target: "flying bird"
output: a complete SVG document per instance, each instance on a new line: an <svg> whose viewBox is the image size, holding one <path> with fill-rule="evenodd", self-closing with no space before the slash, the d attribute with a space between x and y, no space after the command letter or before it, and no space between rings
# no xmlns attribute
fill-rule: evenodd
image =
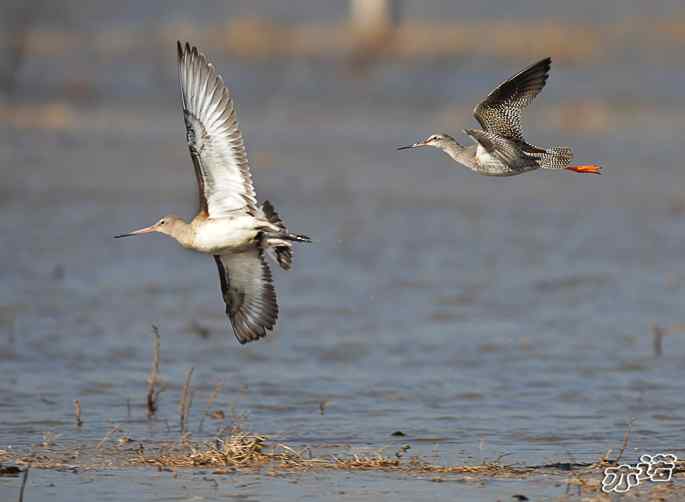
<svg viewBox="0 0 685 502"><path fill-rule="evenodd" d="M178 66L181 94L181 100L187 140L198 186L199 212L189 223L174 215L165 216L153 225L114 237L118 238L157 232L173 237L182 247L213 256L218 270L220 285L228 316L237 340L242 344L267 336L274 329L278 315L278 306L270 269L264 254L270 254L284 270L290 270L293 256L292 242L312 242L308 236L291 233L270 202L265 201L260 205L257 201L243 139L238 125L233 100L221 77L207 58L195 47L177 42Z"/></svg>
<svg viewBox="0 0 685 502"><path fill-rule="evenodd" d="M521 124L521 116L526 107L542 90L548 78L552 58L548 57L528 67L501 84L476 106L473 112L482 129L464 129L464 133L473 139L475 145L463 146L448 134L434 134L411 145L399 147L398 150L430 146L440 149L457 162L480 174L490 176L513 176L537 169L566 170L582 173L601 174L601 167L595 164L581 165L570 165L574 152L568 147L541 148L530 144L524 139Z"/></svg>

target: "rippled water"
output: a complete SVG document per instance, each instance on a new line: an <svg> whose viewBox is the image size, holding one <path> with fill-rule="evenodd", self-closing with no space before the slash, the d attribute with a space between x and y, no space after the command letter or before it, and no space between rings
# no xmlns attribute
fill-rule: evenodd
<svg viewBox="0 0 685 502"><path fill-rule="evenodd" d="M594 461L610 448L619 449L628 420L636 419L626 456L667 451L682 457L684 351L681 333L666 337L662 357L653 356L650 326L682 324L685 275L681 267L685 237L681 146L667 127L644 129L638 124L596 135L561 131L530 119L528 129L536 144L573 144L579 160L604 164L605 177L539 172L507 179L482 178L455 167L436 151L396 152L394 147L448 126L455 130L473 124L467 116L445 118L444 106L466 105L514 69L383 65L365 79L356 79L335 63L249 64L217 60L237 98L259 197L271 199L292 230L313 236L318 242L297 248L293 272L274 271L281 308L279 331L272 339L240 347L228 328L212 259L181 250L171 240L153 236L116 242L110 236L151 223L170 211L189 217L194 209L194 182L177 107L172 68L163 75L158 97L107 100L78 108L78 120L62 130L5 130L0 148L3 183L0 187L0 356L4 377L0 383L0 449L25 449L42 441L43 432L55 432L61 442L99 440L117 423L132 438L156 440L177 436L177 403L185 370L194 367L190 428L198 438L212 433L216 424L199 422L215 383L226 385L215 406L247 414L250 428L293 445L350 445L353 450L412 445L412 452L455 464L479 463L506 454L506 462L534 465L555 461ZM143 471L84 474L33 472L31 488L36 495L57 494L67 501L80 494L125 497L127 485L144 501L190 496L284 500L345 492L350 500L384 497L414 501L429 493L457 500L492 499L522 492L547 497L563 494L565 488L534 481L494 481L479 485L437 485L386 474L327 474L276 479L253 476L231 477L217 489L194 471L173 479ZM545 103L579 92L576 82L608 99L615 88L640 89L621 77L629 70L617 66L609 77L580 68L555 69ZM145 381L152 360L152 324L161 330L161 373L169 388L161 395L159 421L145 421ZM664 84L651 92L682 107L672 82L682 76L679 69L659 68ZM73 399L81 400L85 425L77 432L73 426ZM0 493L16 494L16 481L0 479Z"/></svg>

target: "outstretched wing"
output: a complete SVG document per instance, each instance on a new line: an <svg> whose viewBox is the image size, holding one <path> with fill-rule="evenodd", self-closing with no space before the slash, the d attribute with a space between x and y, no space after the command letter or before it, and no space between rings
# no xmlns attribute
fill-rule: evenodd
<svg viewBox="0 0 685 502"><path fill-rule="evenodd" d="M263 256L261 249L253 249L241 253L225 255L213 255L218 269L223 298L226 305L226 312L230 319L235 336L241 344L256 340L268 335L275 326L278 315L278 309L275 291L272 282L271 272Z"/></svg>
<svg viewBox="0 0 685 502"><path fill-rule="evenodd" d="M538 95L546 83L552 59L548 57L530 66L501 84L495 89L480 103L474 108L474 115L484 130L492 132L509 139L523 141L521 126L521 115L526 106Z"/></svg>
<svg viewBox="0 0 685 502"><path fill-rule="evenodd" d="M248 213L254 215L257 204L243 139L239 129L233 102L229 92L214 67L196 47L191 47L187 42L184 46L177 42L178 62L181 98L186 128L186 134L199 188L200 210L212 217L219 217L231 211L245 208Z"/></svg>

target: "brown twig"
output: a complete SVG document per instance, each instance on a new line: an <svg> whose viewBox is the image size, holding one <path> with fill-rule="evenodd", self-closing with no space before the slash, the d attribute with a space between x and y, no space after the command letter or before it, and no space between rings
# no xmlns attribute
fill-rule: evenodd
<svg viewBox="0 0 685 502"><path fill-rule="evenodd" d="M29 463L25 469L23 475L22 481L19 494L18 502L23 502L24 498L24 495L25 487L27 483L28 476L31 466Z"/></svg>
<svg viewBox="0 0 685 502"><path fill-rule="evenodd" d="M76 399L75 401L74 399L75 417L76 425L79 429L83 424L81 417L81 407L80 400Z"/></svg>
<svg viewBox="0 0 685 502"><path fill-rule="evenodd" d="M624 438L622 446L619 451L618 455L614 461L615 464L619 464L622 457L628 445L629 440L632 429L633 423L635 422L635 418L631 418L629 422L626 430L624 434Z"/></svg>
<svg viewBox="0 0 685 502"><path fill-rule="evenodd" d="M160 391L157 387L159 380L160 352L160 339L158 327L153 324L153 364L147 381L148 385L147 396L147 415L149 419L154 416L158 407L157 401Z"/></svg>
<svg viewBox="0 0 685 502"><path fill-rule="evenodd" d="M186 378L181 393L181 399L179 405L180 424L181 434L182 435L186 433L187 420L191 405L192 398L191 391L191 383L193 370L192 366L186 373Z"/></svg>

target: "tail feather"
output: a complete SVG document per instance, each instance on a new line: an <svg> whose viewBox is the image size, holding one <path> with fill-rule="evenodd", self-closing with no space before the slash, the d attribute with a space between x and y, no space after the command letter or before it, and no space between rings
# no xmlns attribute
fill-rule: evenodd
<svg viewBox="0 0 685 502"><path fill-rule="evenodd" d="M282 269L287 271L291 269L292 265L293 254L292 245L288 242L283 245L275 244L271 240L267 240L266 254L277 263Z"/></svg>
<svg viewBox="0 0 685 502"><path fill-rule="evenodd" d="M283 239L296 242L302 242L311 243L312 241L313 240L309 237L305 235L301 234L297 234L287 233L286 235L280 236Z"/></svg>
<svg viewBox="0 0 685 502"><path fill-rule="evenodd" d="M285 224L280 217L273 206L270 201L266 200L262 204L261 208L266 220L284 230L286 230Z"/></svg>
<svg viewBox="0 0 685 502"><path fill-rule="evenodd" d="M283 270L290 270L292 265L293 255L292 242L312 242L308 236L299 234L293 234L288 231L284 221L283 221L269 201L264 201L260 209L265 219L280 229L280 232L269 233L266 236L265 244L271 255Z"/></svg>
<svg viewBox="0 0 685 502"><path fill-rule="evenodd" d="M571 148L567 147L554 147L544 151L544 153L538 154L533 154L538 160L540 167L544 169L563 169L567 167L573 158L573 152Z"/></svg>
<svg viewBox="0 0 685 502"><path fill-rule="evenodd" d="M292 264L293 254L292 247L282 246L273 248L276 256L276 260L281 268L286 271L291 269Z"/></svg>

